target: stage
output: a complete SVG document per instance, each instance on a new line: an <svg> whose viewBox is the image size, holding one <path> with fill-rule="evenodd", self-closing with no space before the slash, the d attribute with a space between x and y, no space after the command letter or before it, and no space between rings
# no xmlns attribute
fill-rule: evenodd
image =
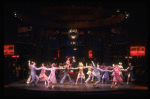
<svg viewBox="0 0 150 99"><path fill-rule="evenodd" d="M45 88L45 83L44 81L40 81L38 82L38 86L33 86L35 85L28 86L30 85L25 83L27 82L24 80L16 82L14 82L8 85L15 88L30 90L34 90L38 91L36 90L43 91L65 91L63 92L70 91L74 91L72 92L79 91L85 91L83 92L88 91L86 92L95 91L110 91L115 90L128 89L134 86L133 84L129 84L127 85L125 81L123 84L124 85L118 84L117 86L113 86L113 88L109 88L111 87L111 81L110 81L106 84L99 84L99 87L93 87L93 83L95 82L90 82L86 84L87 83L82 82L82 85L80 81L76 84L74 82L73 84L69 82L70 81L66 79L64 83L62 83L62 84L57 81L57 83L55 84L49 84L51 85L47 88L46 86ZM53 89L52 87L53 85Z"/></svg>
<svg viewBox="0 0 150 99"><path fill-rule="evenodd" d="M54 86L53 89L51 84L50 83L50 87L46 88L45 85L44 81L40 81L38 82L38 86L33 86L35 85L28 86L30 85L26 84L26 80L23 80L15 82L8 84L8 87L5 87L4 90L4 96L7 97L45 97L49 98L54 97L52 98L70 97L75 97L73 98L80 97L96 97L94 96L103 97L145 97L147 94L148 90L143 90L135 89L135 85L131 83L130 82L127 86L126 82L123 83L123 85L118 84L118 85L111 88L111 81L110 81L106 84L102 84L100 83L99 87L95 88L93 86L93 82L89 82L88 84L84 83L81 84L79 80L77 85L74 83L72 84L66 79L64 83L62 84L59 83L59 80L57 80L57 83L52 85Z"/></svg>

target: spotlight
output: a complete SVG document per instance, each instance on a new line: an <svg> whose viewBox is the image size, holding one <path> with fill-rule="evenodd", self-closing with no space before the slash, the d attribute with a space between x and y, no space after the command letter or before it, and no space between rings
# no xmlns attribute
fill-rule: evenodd
<svg viewBox="0 0 150 99"><path fill-rule="evenodd" d="M17 13L18 12L14 11L14 16L17 17Z"/></svg>
<svg viewBox="0 0 150 99"><path fill-rule="evenodd" d="M117 12L120 12L120 9L117 9Z"/></svg>
<svg viewBox="0 0 150 99"><path fill-rule="evenodd" d="M73 41L69 44L75 44L77 43Z"/></svg>
<svg viewBox="0 0 150 99"><path fill-rule="evenodd" d="M74 50L77 50L77 48L74 48Z"/></svg>
<svg viewBox="0 0 150 99"><path fill-rule="evenodd" d="M75 39L76 37L76 35L71 35L71 39Z"/></svg>

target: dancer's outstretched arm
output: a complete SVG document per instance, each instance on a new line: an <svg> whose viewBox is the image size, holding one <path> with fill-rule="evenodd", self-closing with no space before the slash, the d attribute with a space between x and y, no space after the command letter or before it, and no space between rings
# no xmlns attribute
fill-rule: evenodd
<svg viewBox="0 0 150 99"><path fill-rule="evenodd" d="M95 65L93 61L91 61L94 67L95 67Z"/></svg>
<svg viewBox="0 0 150 99"><path fill-rule="evenodd" d="M112 70L108 70L98 69L101 71L107 71L112 72Z"/></svg>
<svg viewBox="0 0 150 99"><path fill-rule="evenodd" d="M80 69L78 67L74 68L72 67L69 69Z"/></svg>
<svg viewBox="0 0 150 99"><path fill-rule="evenodd" d="M30 60L28 62L28 66L31 67Z"/></svg>
<svg viewBox="0 0 150 99"><path fill-rule="evenodd" d="M119 69L122 71L127 71L127 69Z"/></svg>
<svg viewBox="0 0 150 99"><path fill-rule="evenodd" d="M51 68L46 68L46 70L51 70Z"/></svg>
<svg viewBox="0 0 150 99"><path fill-rule="evenodd" d="M67 66L59 66L59 69L67 69L65 67Z"/></svg>
<svg viewBox="0 0 150 99"><path fill-rule="evenodd" d="M54 67L54 69L60 69L62 68L57 67Z"/></svg>
<svg viewBox="0 0 150 99"><path fill-rule="evenodd" d="M40 68L35 67L36 70L45 69L47 68L44 67L38 67Z"/></svg>

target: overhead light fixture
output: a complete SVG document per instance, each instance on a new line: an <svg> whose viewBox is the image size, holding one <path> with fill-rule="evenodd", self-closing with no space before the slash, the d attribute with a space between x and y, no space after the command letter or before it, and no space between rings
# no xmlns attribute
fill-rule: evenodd
<svg viewBox="0 0 150 99"><path fill-rule="evenodd" d="M76 37L76 35L71 35L71 39L75 39Z"/></svg>
<svg viewBox="0 0 150 99"><path fill-rule="evenodd" d="M117 9L117 12L120 12L120 9Z"/></svg>
<svg viewBox="0 0 150 99"><path fill-rule="evenodd" d="M14 11L14 16L17 17L17 13L18 12Z"/></svg>
<svg viewBox="0 0 150 99"><path fill-rule="evenodd" d="M77 44L75 43L77 42L73 41L69 44Z"/></svg>
<svg viewBox="0 0 150 99"><path fill-rule="evenodd" d="M77 48L74 48L74 50L77 50Z"/></svg>
<svg viewBox="0 0 150 99"><path fill-rule="evenodd" d="M77 39L78 35L79 35L77 31L77 29L70 29L68 32L68 37L73 40Z"/></svg>

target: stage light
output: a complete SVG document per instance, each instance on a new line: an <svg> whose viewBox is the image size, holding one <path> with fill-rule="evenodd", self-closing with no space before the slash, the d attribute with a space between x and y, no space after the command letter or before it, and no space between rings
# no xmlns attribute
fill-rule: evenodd
<svg viewBox="0 0 150 99"><path fill-rule="evenodd" d="M74 48L74 50L77 50L77 48Z"/></svg>
<svg viewBox="0 0 150 99"><path fill-rule="evenodd" d="M76 34L75 36L73 35L71 35L71 38L74 39L76 38Z"/></svg>
<svg viewBox="0 0 150 99"><path fill-rule="evenodd" d="M129 56L130 60L132 57L133 56Z"/></svg>
<svg viewBox="0 0 150 99"><path fill-rule="evenodd" d="M77 43L73 41L71 42L69 43L71 44L75 44Z"/></svg>
<svg viewBox="0 0 150 99"><path fill-rule="evenodd" d="M117 12L120 12L120 9L117 9Z"/></svg>
<svg viewBox="0 0 150 99"><path fill-rule="evenodd" d="M133 57L131 56L127 57L129 56L124 57L127 59L131 59Z"/></svg>
<svg viewBox="0 0 150 99"><path fill-rule="evenodd" d="M14 16L17 17L17 13L18 12L14 11Z"/></svg>
<svg viewBox="0 0 150 99"><path fill-rule="evenodd" d="M128 18L129 17L129 13L125 14L126 17L124 18Z"/></svg>

